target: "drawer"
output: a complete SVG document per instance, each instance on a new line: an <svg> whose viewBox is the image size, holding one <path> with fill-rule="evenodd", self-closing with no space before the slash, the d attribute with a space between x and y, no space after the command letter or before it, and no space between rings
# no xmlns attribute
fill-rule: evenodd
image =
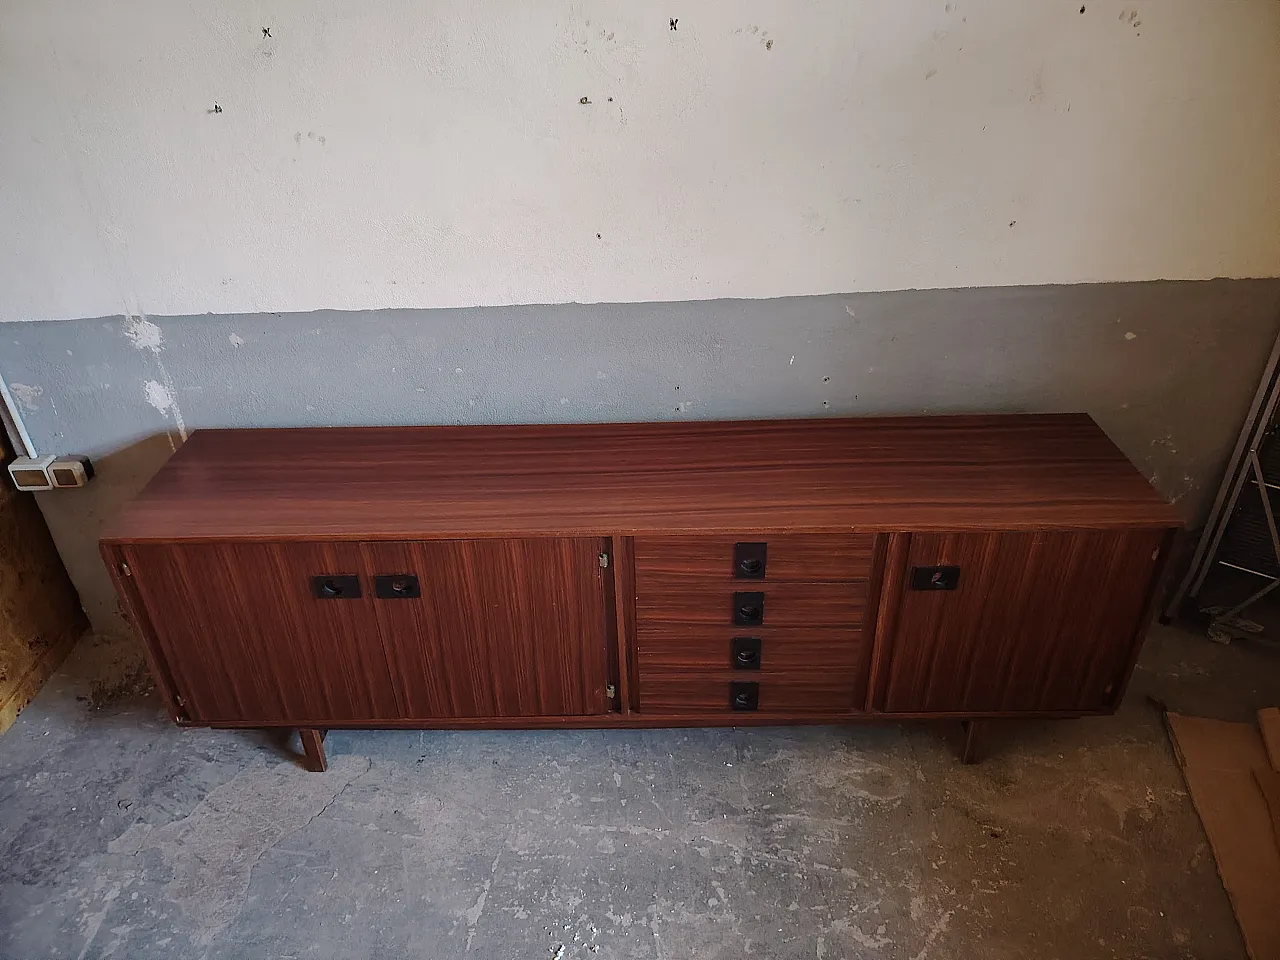
<svg viewBox="0 0 1280 960"><path fill-rule="evenodd" d="M637 586L636 616L638 632L655 623L706 624L733 627L735 623L735 594L745 592L761 594L763 616L759 626L859 626L862 622L868 591L867 580L839 583L771 583L727 580L723 582L696 579L684 581L652 582Z"/></svg>
<svg viewBox="0 0 1280 960"><path fill-rule="evenodd" d="M795 672L857 669L864 649L861 630L855 627L771 627L743 628L702 624L651 623L638 626L637 632L636 661L641 673L709 671L725 670L744 675L737 679L752 680L751 673Z"/></svg>
<svg viewBox="0 0 1280 960"><path fill-rule="evenodd" d="M695 577L728 581L747 579L770 581L800 580L814 582L829 582L870 578L876 537L870 534L840 535L776 535L745 534L735 537L636 537L634 543L637 583ZM763 570L751 565L744 568L735 563L735 547L739 544L765 544L763 557L747 546L739 554L738 560L761 559Z"/></svg>
<svg viewBox="0 0 1280 960"><path fill-rule="evenodd" d="M851 671L843 674L825 674L783 679L772 678L762 673L758 679L748 680L731 679L707 675L675 677L641 675L639 687L641 712L646 714L701 715L715 714L732 715L741 713L744 718L756 713L801 715L814 714L849 713L854 709L855 675ZM735 709L731 702L742 695L746 709Z"/></svg>

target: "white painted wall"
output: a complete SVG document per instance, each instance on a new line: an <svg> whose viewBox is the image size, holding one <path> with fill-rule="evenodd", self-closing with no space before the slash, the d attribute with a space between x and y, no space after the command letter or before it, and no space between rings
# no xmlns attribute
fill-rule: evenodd
<svg viewBox="0 0 1280 960"><path fill-rule="evenodd" d="M0 33L0 320L43 319L139 312L173 314L770 296L883 289L1280 274L1280 4L1271 0L790 0L375 0L112 0L2 0Z"/></svg>

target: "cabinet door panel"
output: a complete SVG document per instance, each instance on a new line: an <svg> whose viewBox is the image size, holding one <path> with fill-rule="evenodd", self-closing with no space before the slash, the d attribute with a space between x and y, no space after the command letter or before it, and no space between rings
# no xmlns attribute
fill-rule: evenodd
<svg viewBox="0 0 1280 960"><path fill-rule="evenodd" d="M358 544L244 543L132 545L123 548L160 648L194 722L246 721L312 723L394 719L399 713L368 592L358 599L318 599L312 595L311 578L318 575L359 575L362 560Z"/></svg>
<svg viewBox="0 0 1280 960"><path fill-rule="evenodd" d="M877 671L878 707L887 712L1015 713L1097 711L1113 707L1127 670L1137 631L1143 626L1163 530L1016 533L912 534L899 567L885 575L896 578L896 600L884 612L888 662ZM912 590L912 567L959 566L959 581L956 590Z"/></svg>
<svg viewBox="0 0 1280 960"><path fill-rule="evenodd" d="M400 702L409 718L524 717L598 714L606 711L607 643L604 574L597 561L604 544L597 538L369 542L361 545L371 576L409 574L418 576L419 597L373 600Z"/></svg>

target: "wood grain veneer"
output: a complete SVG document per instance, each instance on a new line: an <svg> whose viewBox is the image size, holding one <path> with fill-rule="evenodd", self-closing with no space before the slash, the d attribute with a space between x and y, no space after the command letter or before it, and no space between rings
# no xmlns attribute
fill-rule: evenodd
<svg viewBox="0 0 1280 960"><path fill-rule="evenodd" d="M219 726L295 726L308 732L313 765L324 760L318 737L328 727L586 727L846 721L866 718L1072 716L1114 710L1135 660L1177 516L1088 417L1077 414L708 423L198 431L109 528L101 546L124 606L147 644L149 660L175 720ZM734 544L768 542L768 566L763 579L734 577ZM956 591L912 589L912 568L959 566ZM348 577L362 589L357 598L317 599L311 579L317 575ZM763 624L734 624L735 592L764 595ZM761 638L761 669L733 669L731 639ZM757 710L730 709L732 683L758 683ZM378 596L376 577L417 577L413 590Z"/></svg>
<svg viewBox="0 0 1280 960"><path fill-rule="evenodd" d="M761 663L766 668L786 672L840 670L855 671L860 663L862 654L862 631L855 626L774 626L740 627L703 624L657 622L646 625L636 641L636 658L641 677L663 672L731 670L732 666L730 651L733 637L756 637L761 639ZM739 670L737 679L750 680L752 671Z"/></svg>
<svg viewBox="0 0 1280 960"><path fill-rule="evenodd" d="M730 681L753 682L742 676L694 675L682 677L658 676L642 678L640 690L641 711L646 715L659 716L666 714L722 714L749 718L756 712L770 713L776 716L816 714L824 715L843 714L852 710L854 699L853 677L844 673L757 678L760 685L757 711L737 711L729 708Z"/></svg>
<svg viewBox="0 0 1280 960"><path fill-rule="evenodd" d="M642 643L651 624L662 623L733 625L734 593L743 591L764 593L764 626L857 626L861 624L866 603L868 582L864 580L845 583L802 583L788 582L768 584L743 581L673 580L662 584L638 580L636 602L637 634ZM749 631L750 627L740 626L735 629Z"/></svg>
<svg viewBox="0 0 1280 960"><path fill-rule="evenodd" d="M363 561L359 543L294 543L136 544L121 551L148 616L155 641L194 722L243 720L283 723L306 717L332 717L336 722L366 719L393 719L402 715L373 612L371 590L358 599L318 600L311 595L310 577L319 574L359 574Z"/></svg>
<svg viewBox="0 0 1280 960"><path fill-rule="evenodd" d="M599 538L365 543L360 546L366 580L381 574L416 574L422 596L409 599L376 599L371 603L380 637L386 638L386 651L401 716L454 718L594 714L606 712L608 610L605 603L604 572L596 560L607 542Z"/></svg>
<svg viewBox="0 0 1280 960"><path fill-rule="evenodd" d="M665 580L694 578L730 581L744 585L740 589L751 589L750 584L795 580L813 582L842 581L869 578L875 535L775 535L760 537L753 533L742 533L735 536L693 537L687 536L635 537L635 559L637 575L642 583ZM763 579L734 577L734 547L737 542L767 542L767 562Z"/></svg>
<svg viewBox="0 0 1280 960"><path fill-rule="evenodd" d="M1064 711L1097 712L1113 706L1127 672L1135 634L1146 626L1149 590L1164 539L1162 530L1014 533L912 534L900 557L906 567L954 564L961 568L959 587L954 591L897 590L881 616L887 650L877 704L885 712L928 713L936 712L1015 713ZM899 584L907 578L890 570Z"/></svg>
<svg viewBox="0 0 1280 960"><path fill-rule="evenodd" d="M529 426L328 428L196 431L140 495L107 527L105 541L229 539L387 539L694 534L717 535L899 531L1027 530L1060 527L1169 527L1181 521L1089 417L1080 414Z"/></svg>

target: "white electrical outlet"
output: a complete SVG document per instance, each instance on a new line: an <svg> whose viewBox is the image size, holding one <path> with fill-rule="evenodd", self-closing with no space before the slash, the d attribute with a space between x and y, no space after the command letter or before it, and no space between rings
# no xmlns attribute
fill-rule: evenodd
<svg viewBox="0 0 1280 960"><path fill-rule="evenodd" d="M34 458L20 456L7 466L16 488L23 491L41 491L55 489L83 487L94 475L93 465L88 457L75 455L62 456L47 455Z"/></svg>
<svg viewBox="0 0 1280 960"><path fill-rule="evenodd" d="M47 473L54 487L59 488L83 487L95 475L92 463L87 456L58 456L47 469Z"/></svg>
<svg viewBox="0 0 1280 960"><path fill-rule="evenodd" d="M35 458L23 457L17 458L8 464L8 470L15 485L19 490L30 491L51 490L55 486L49 472L50 465L57 459L52 454Z"/></svg>

